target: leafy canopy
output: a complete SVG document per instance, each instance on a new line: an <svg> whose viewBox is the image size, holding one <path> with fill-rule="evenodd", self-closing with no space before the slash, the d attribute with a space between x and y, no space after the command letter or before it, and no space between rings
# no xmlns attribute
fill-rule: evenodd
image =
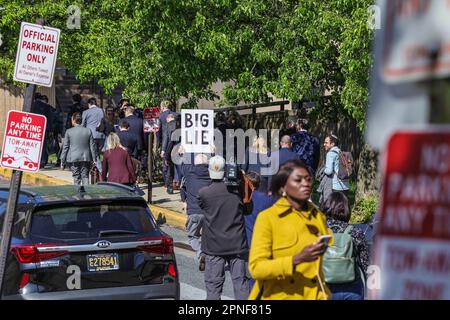
<svg viewBox="0 0 450 320"><path fill-rule="evenodd" d="M367 25L369 16L368 9L373 0L171 0L0 0L0 28L3 44L0 48L0 67L4 72L6 79L11 80L21 21L33 22L42 17L47 25L60 28L62 33L58 58L82 81L97 79L108 94L118 85L124 86L125 94L141 105L165 98L175 100L183 96L189 98L188 106L194 107L199 98L216 99L210 85L219 80L229 83L223 91L226 103L269 101L269 94L294 101L305 99L316 99L326 92L331 93L334 107L349 114L363 127L368 94L368 80L371 63L370 46L373 33ZM81 29L69 29L66 24L69 17L67 10L71 4L81 8Z"/></svg>

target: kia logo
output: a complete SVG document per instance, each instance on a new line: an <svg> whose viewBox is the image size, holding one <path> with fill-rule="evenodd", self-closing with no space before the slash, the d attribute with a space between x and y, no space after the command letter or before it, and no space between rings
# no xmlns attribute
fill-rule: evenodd
<svg viewBox="0 0 450 320"><path fill-rule="evenodd" d="M104 241L100 241L96 243L96 246L100 248L106 248L112 245L111 244L109 241L103 240Z"/></svg>

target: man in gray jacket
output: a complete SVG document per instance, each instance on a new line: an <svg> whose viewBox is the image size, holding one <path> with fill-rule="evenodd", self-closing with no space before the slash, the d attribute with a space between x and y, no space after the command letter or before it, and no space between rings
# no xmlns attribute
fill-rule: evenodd
<svg viewBox="0 0 450 320"><path fill-rule="evenodd" d="M91 97L88 101L88 110L85 110L82 114L82 125L87 128L90 129L96 146L96 158L94 160L99 171L101 174L101 168L100 153L103 148L105 140L105 135L102 131L97 131L97 129L100 125L104 116L103 110L96 105L96 99Z"/></svg>
<svg viewBox="0 0 450 320"><path fill-rule="evenodd" d="M64 167L66 161L72 165L70 167L72 172L75 185L80 185L81 181L84 186L89 184L89 172L92 161L97 158L96 147L91 131L81 125L82 121L81 113L77 112L72 115L72 128L66 131L63 144L61 156L61 167Z"/></svg>

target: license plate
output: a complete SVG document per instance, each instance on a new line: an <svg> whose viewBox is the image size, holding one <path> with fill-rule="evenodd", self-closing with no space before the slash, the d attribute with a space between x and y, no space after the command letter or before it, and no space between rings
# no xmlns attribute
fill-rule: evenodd
<svg viewBox="0 0 450 320"><path fill-rule="evenodd" d="M116 253L111 253L107 254L87 255L87 267L88 271L94 272L96 271L100 271L119 270L119 261L118 254Z"/></svg>

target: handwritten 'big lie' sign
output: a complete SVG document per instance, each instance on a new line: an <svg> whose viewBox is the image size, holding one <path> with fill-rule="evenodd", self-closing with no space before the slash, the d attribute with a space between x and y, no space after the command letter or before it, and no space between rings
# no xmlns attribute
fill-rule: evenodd
<svg viewBox="0 0 450 320"><path fill-rule="evenodd" d="M201 110L183 109L181 112L181 144L186 152L199 153L211 153L211 147L214 142L214 110Z"/></svg>
<svg viewBox="0 0 450 320"><path fill-rule="evenodd" d="M14 76L14 80L27 83L50 87L52 86L54 71L55 67L60 36L60 30L55 28L46 27L39 25L22 22L20 36L16 58Z"/></svg>
<svg viewBox="0 0 450 320"><path fill-rule="evenodd" d="M1 166L6 168L18 170L22 171L35 172L39 170L43 141L45 135L46 121L46 117L41 115L11 110L8 114L1 157Z"/></svg>
<svg viewBox="0 0 450 320"><path fill-rule="evenodd" d="M380 214L380 220L375 243L375 264L381 268L381 278L380 291L372 298L391 299L450 299L450 130L433 129L433 131L397 132L391 138L388 146L383 183L383 196Z"/></svg>

